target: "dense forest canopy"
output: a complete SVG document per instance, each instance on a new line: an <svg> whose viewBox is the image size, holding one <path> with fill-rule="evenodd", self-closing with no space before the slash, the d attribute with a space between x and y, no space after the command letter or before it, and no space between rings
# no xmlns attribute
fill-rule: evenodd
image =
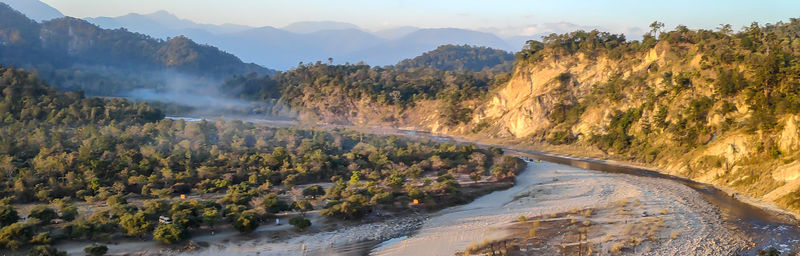
<svg viewBox="0 0 800 256"><path fill-rule="evenodd" d="M0 197L1 234L17 234L13 236L0 235L0 246L9 249L24 248L32 244L51 244L54 240L71 239L110 240L118 236L141 237L151 233L156 241L172 243L182 240L194 229L228 223L241 232L252 232L262 219L282 211L293 210L308 211L313 205L304 199L294 203L280 194L299 186L304 188L303 195L312 198L325 196L322 215L346 219L359 219L378 207L403 210L413 198L430 207L450 205L468 200L461 192L457 177L493 177L498 180L512 178L525 165L519 159L503 156L499 149L479 149L474 145L459 145L412 141L395 137L375 136L340 130L326 131L265 127L239 121L190 122L168 119L157 109L143 103L132 104L120 99L85 98L78 92L61 93L49 87L32 73L12 68L0 68ZM21 222L13 203L45 202L29 212L30 221ZM74 206L76 201L106 202L108 207L87 212ZM209 194L213 200L175 200L176 194ZM169 216L173 223L156 225L160 216ZM302 229L309 220L297 219L292 222ZM305 185L332 182L332 186L326 190L317 185ZM145 202L139 206L127 203L130 199ZM67 222L56 225L52 220L57 218Z"/></svg>
<svg viewBox="0 0 800 256"><path fill-rule="evenodd" d="M276 99L293 109L310 113L333 113L337 115L348 115L351 111L348 103L364 100L378 106L384 105L402 108L411 108L421 100L439 100L449 106L455 106L465 101L479 98L509 79L510 73L486 70L480 72L466 71L448 71L427 67L418 68L376 67L360 64L331 65L319 63L301 65L285 72L278 72L271 76L236 76L222 85L223 91L240 98L250 100L263 100ZM459 122L457 113L453 113L454 122ZM461 108L453 108L453 112L459 112Z"/></svg>
<svg viewBox="0 0 800 256"><path fill-rule="evenodd" d="M471 71L478 72L487 69L509 72L511 71L515 56L508 52L491 48L465 45L443 45L438 47L434 50L413 58L400 61L395 67L400 69L423 68L427 67L450 71Z"/></svg>

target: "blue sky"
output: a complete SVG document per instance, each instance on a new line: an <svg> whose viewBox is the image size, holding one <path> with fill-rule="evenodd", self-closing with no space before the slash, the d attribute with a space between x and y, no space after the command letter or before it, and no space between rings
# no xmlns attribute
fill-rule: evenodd
<svg viewBox="0 0 800 256"><path fill-rule="evenodd" d="M723 23L729 23L739 28L754 21L761 23L772 23L792 17L800 17L800 0L757 1L729 0L677 0L671 1L649 0L504 0L482 1L458 0L222 0L42 0L67 15L77 17L118 16L130 13L150 13L160 10L166 10L180 17L199 22L216 24L229 23L256 26L270 26L279 27L298 21L315 21L328 20L348 22L370 29L386 28L400 26L435 27L452 27L473 29L525 27L536 24L565 22L585 26L595 26L621 32L632 27L645 28L654 20L663 21L670 29L680 24L695 28L714 28Z"/></svg>

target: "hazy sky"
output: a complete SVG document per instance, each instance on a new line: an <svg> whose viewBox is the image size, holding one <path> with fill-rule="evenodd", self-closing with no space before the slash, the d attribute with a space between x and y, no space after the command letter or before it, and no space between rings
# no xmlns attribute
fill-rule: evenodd
<svg viewBox="0 0 800 256"><path fill-rule="evenodd" d="M348 22L371 29L401 26L434 27L452 27L473 29L486 28L520 27L544 23L567 22L585 26L597 26L613 30L624 30L630 27L646 28L653 20L664 21L669 28L682 24L695 28L714 28L723 23L730 23L737 29L754 21L761 23L772 23L792 17L800 17L800 1L796 0L627 0L500 0L482 1L460 0L42 0L61 11L66 15L77 17L118 16L130 13L150 13L160 10L166 10L180 17L199 22L216 24L229 23L256 26L270 26L279 27L298 21L315 21L328 20Z"/></svg>

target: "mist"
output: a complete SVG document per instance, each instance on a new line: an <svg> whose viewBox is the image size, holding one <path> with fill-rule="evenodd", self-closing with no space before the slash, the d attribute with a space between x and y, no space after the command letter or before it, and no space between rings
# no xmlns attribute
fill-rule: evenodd
<svg viewBox="0 0 800 256"><path fill-rule="evenodd" d="M250 101L232 97L230 92L227 92L220 88L223 81L202 78L173 71L166 71L154 74L153 79L159 81L159 85L154 88L137 88L120 94L130 100L148 102L160 107L167 115L209 118L224 116L229 117L237 117L237 119L294 119L288 107L275 102L261 101Z"/></svg>

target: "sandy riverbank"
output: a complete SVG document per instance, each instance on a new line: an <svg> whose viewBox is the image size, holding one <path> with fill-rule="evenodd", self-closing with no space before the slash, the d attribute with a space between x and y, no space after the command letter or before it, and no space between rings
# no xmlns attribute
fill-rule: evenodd
<svg viewBox="0 0 800 256"><path fill-rule="evenodd" d="M663 224L651 231L655 239L641 241L638 245L621 251L630 253L639 252L651 255L727 255L745 250L751 245L743 233L724 226L717 209L708 203L694 190L672 181L667 180L606 173L544 162L530 164L527 170L518 177L516 186L508 190L492 193L469 204L448 209L426 221L418 233L406 239L375 250L377 255L451 255L458 250L464 250L473 243L506 238L512 235L511 229L520 215L530 218L552 216L594 208L595 214L585 218L594 223L594 232L589 232L587 240L595 247L594 251L605 254L611 251L616 244L632 239L636 223L651 223L645 219L659 219ZM550 241L555 244L567 241Z"/></svg>

